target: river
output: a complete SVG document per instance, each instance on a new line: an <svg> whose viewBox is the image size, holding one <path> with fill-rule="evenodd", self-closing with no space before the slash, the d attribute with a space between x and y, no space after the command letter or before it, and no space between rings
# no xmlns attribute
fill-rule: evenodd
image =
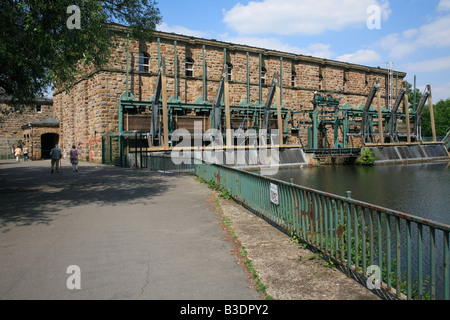
<svg viewBox="0 0 450 320"><path fill-rule="evenodd" d="M347 191L352 191L352 198L358 200L388 208L444 224L450 225L450 162L438 162L440 163L417 164L394 166L376 166L372 167L354 166L327 166L280 170L277 174L271 177L279 180L288 181L292 178L295 184L338 195L345 196ZM436 250L437 280L436 287L438 300L443 298L443 246L442 233L438 233L436 239ZM430 255L429 235L424 235L424 257L427 262ZM413 275L417 272L418 259L414 254L412 260L413 265L412 269ZM424 264L424 274L429 275L429 262ZM405 257L405 242L401 242L402 257ZM402 270L405 270L405 258L402 258ZM413 242L413 252L417 251L417 245ZM413 240L417 239L416 233L413 229ZM391 252L395 252L394 246Z"/></svg>
<svg viewBox="0 0 450 320"><path fill-rule="evenodd" d="M333 166L307 167L296 169L281 169L276 175L271 177L279 180L288 181L292 178L295 184L339 195L345 196L347 191L351 191L353 199L362 201L421 217L434 221L450 225L450 162L438 162L440 163L417 164L394 166L376 166L372 167L358 166Z"/></svg>

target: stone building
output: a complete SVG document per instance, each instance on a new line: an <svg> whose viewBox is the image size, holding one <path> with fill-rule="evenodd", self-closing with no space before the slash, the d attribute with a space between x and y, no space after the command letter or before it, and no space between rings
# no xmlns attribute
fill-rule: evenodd
<svg viewBox="0 0 450 320"><path fill-rule="evenodd" d="M278 72L282 85L281 100L282 106L292 111L298 123L305 120L306 115L301 112L313 109L311 101L316 93L333 96L340 99L341 104L347 103L354 108L365 103L368 95L378 77L384 106L386 106L388 70L377 67L370 67L289 53L162 32L155 32L154 37L145 42L140 42L130 39L128 47L126 28L117 27L119 42L110 61L104 68L97 70L86 70L84 76L80 77L70 92L56 90L53 94L53 117L60 121L60 142L63 148L68 149L72 144L76 144L86 160L100 162L102 157L102 136L108 133L119 131L119 113L118 102L120 98L128 89L136 101L150 101L155 93L158 71L163 62L167 79L167 96L184 104L204 103L209 104L214 101L223 71L226 65L229 80L231 105L251 107L265 103L274 75ZM123 131L141 130L149 132L150 128L150 108L140 108L123 112ZM288 142L307 144L307 132L301 132L288 138ZM196 113L184 115L184 122L179 119L179 124L190 126L190 121L200 117ZM405 73L396 72L395 92L401 89ZM360 146L361 142L355 141L354 146ZM208 128L209 122L204 123Z"/></svg>
<svg viewBox="0 0 450 320"><path fill-rule="evenodd" d="M56 144L59 144L59 121L53 117L31 122L25 124L21 127L23 131L24 141L24 146L28 147L29 155L30 159L35 160L46 159L50 159L50 152Z"/></svg>
<svg viewBox="0 0 450 320"><path fill-rule="evenodd" d="M59 140L59 121L53 117L53 100L46 98L36 98L34 102L28 105L8 104L8 99L3 98L0 102L0 156L3 158L12 158L12 150L13 146L19 146L28 148L30 159L39 160L42 158L48 158L49 146L56 144Z"/></svg>

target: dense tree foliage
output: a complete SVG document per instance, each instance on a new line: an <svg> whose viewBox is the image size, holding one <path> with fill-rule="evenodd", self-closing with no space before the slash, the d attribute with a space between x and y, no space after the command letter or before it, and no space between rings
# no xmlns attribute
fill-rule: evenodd
<svg viewBox="0 0 450 320"><path fill-rule="evenodd" d="M450 129L450 99L442 100L437 103L433 103L434 116L435 120L436 132L437 137L444 137L448 129ZM424 106L424 107L421 119L422 136L427 137L432 137L432 130L430 113L430 109L428 104ZM412 87L412 85L407 82L405 82L408 89L408 94L409 104L410 108L413 108L414 96L414 91L416 96L416 107L418 104L422 97L422 93L416 87L416 92Z"/></svg>
<svg viewBox="0 0 450 320"><path fill-rule="evenodd" d="M419 89L417 88L414 90L413 86L409 83L405 81L406 86L408 94L408 98L410 106L410 108L412 108L414 103L414 101L416 101L416 105L418 104L422 97L423 96Z"/></svg>
<svg viewBox="0 0 450 320"><path fill-rule="evenodd" d="M36 96L44 93L52 83L70 85L79 71L79 61L83 61L96 67L100 67L106 63L114 44L114 33L111 27L112 22L130 27L131 36L136 38L143 39L150 37L161 18L157 3L153 0L121 0L101 1L79 0L1 0L0 5L0 95L12 98L17 103L30 101ZM78 26L74 22L79 22Z"/></svg>
<svg viewBox="0 0 450 320"><path fill-rule="evenodd" d="M438 138L446 135L448 129L450 129L450 99L442 100L437 103L433 105L434 117L435 121L436 135ZM422 131L422 135L425 137L432 137L432 128L431 123L430 110L429 106L425 106L423 111L421 123Z"/></svg>

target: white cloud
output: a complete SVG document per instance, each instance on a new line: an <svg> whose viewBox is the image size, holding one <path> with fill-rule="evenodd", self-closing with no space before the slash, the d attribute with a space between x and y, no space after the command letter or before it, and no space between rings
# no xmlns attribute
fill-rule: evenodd
<svg viewBox="0 0 450 320"><path fill-rule="evenodd" d="M443 57L421 61L420 62L408 63L403 66L404 69L408 70L412 70L415 72L435 72L450 69L450 56L446 56L448 57Z"/></svg>
<svg viewBox="0 0 450 320"><path fill-rule="evenodd" d="M409 29L403 32L402 34L405 39L411 39L418 34L419 31L415 28L411 28L413 29Z"/></svg>
<svg viewBox="0 0 450 320"><path fill-rule="evenodd" d="M264 0L259 2L251 1L246 5L239 3L228 11L224 11L224 23L231 29L236 31L242 35L272 34L289 35L299 34L316 35L330 30L335 31L341 30L352 27L367 27L367 21L370 16L367 12L368 7L372 5L380 6L382 18L386 20L390 16L389 2L386 0L344 0L340 1L330 0L304 0L300 1L296 0Z"/></svg>
<svg viewBox="0 0 450 320"><path fill-rule="evenodd" d="M423 25L416 29L411 29L407 30L402 33L391 34L382 38L376 45L388 51L391 58L396 59L401 59L418 50L425 48L441 48L450 47L450 15L446 15L438 18L429 24Z"/></svg>
<svg viewBox="0 0 450 320"><path fill-rule="evenodd" d="M423 47L450 47L450 15L447 15L429 24L422 26L419 30L419 34L417 40L417 44Z"/></svg>
<svg viewBox="0 0 450 320"><path fill-rule="evenodd" d="M336 59L340 61L358 64L365 64L380 63L381 59L380 55L375 51L374 50L366 49L362 49L350 54L345 54L338 57Z"/></svg>
<svg viewBox="0 0 450 320"><path fill-rule="evenodd" d="M330 45L319 43L315 43L308 46L304 48L296 46L291 45L283 42L276 38L243 37L223 37L220 41L228 42L256 47L260 48L273 50L316 57L322 58L329 59L333 56L333 52L330 49Z"/></svg>
<svg viewBox="0 0 450 320"><path fill-rule="evenodd" d="M450 9L450 0L441 0L438 5L437 10L440 11L449 11Z"/></svg>
<svg viewBox="0 0 450 320"><path fill-rule="evenodd" d="M330 49L330 45L318 43L317 43L310 45L304 49L300 49L300 54L312 56L322 58L331 59L333 55L333 53Z"/></svg>
<svg viewBox="0 0 450 320"><path fill-rule="evenodd" d="M169 33L173 33L190 36L201 38L203 38L207 36L206 32L195 30L190 29L182 26L170 26L166 23L163 22L156 27L156 30Z"/></svg>

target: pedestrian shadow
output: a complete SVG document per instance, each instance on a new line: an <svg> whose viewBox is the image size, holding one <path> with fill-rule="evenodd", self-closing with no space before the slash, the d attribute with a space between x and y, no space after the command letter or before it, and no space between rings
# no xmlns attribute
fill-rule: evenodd
<svg viewBox="0 0 450 320"><path fill-rule="evenodd" d="M24 226L36 224L50 224L60 213L64 208L85 206L90 205L95 207L124 205L123 210L126 215L128 205L144 203L150 199L161 195L176 187L178 181L182 176L174 175L168 176L156 173L98 165L80 166L79 172L73 173L71 167L63 167L62 172L51 174L49 167L44 164L43 165L1 167L0 172L0 232L5 232L11 224L17 226Z"/></svg>

